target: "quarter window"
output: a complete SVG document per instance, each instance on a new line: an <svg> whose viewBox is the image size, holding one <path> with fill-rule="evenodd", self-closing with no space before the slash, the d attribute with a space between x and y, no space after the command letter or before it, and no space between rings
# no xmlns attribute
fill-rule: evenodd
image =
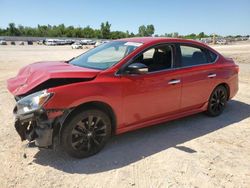
<svg viewBox="0 0 250 188"><path fill-rule="evenodd" d="M215 61L217 59L217 55L214 53L210 51L208 51L208 53L210 57L209 63L210 61L211 63Z"/></svg>
<svg viewBox="0 0 250 188"><path fill-rule="evenodd" d="M180 46L181 54L181 66L184 67L203 64L209 63L208 62L207 56L205 50L198 48L190 46L186 46L182 45Z"/></svg>

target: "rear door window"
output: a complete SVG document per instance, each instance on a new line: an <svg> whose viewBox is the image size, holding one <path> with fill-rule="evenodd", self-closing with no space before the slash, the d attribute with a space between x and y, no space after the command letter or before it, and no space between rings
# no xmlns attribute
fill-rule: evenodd
<svg viewBox="0 0 250 188"><path fill-rule="evenodd" d="M180 45L181 57L181 67L185 67L199 65L205 64L209 63L207 56L207 55L206 51L200 48L191 46L184 45Z"/></svg>

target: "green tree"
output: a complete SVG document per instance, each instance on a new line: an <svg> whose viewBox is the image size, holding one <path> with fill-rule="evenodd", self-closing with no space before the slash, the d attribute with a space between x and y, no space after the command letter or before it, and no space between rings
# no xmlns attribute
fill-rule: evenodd
<svg viewBox="0 0 250 188"><path fill-rule="evenodd" d="M5 34L5 30L1 28L0 29L0 36L3 36Z"/></svg>
<svg viewBox="0 0 250 188"><path fill-rule="evenodd" d="M126 33L121 31L115 31L111 32L111 39L117 39L122 38L126 38Z"/></svg>
<svg viewBox="0 0 250 188"><path fill-rule="evenodd" d="M204 38L208 37L207 36L204 32L200 32L197 36L199 39Z"/></svg>
<svg viewBox="0 0 250 188"><path fill-rule="evenodd" d="M197 37L195 33L191 33L191 34L184 36L184 38L189 39L196 39Z"/></svg>
<svg viewBox="0 0 250 188"><path fill-rule="evenodd" d="M179 37L179 33L177 32L173 32L172 35L172 37L177 38Z"/></svg>
<svg viewBox="0 0 250 188"><path fill-rule="evenodd" d="M77 28L75 28L74 32L73 37L79 38L84 37L82 31L83 30L79 27Z"/></svg>
<svg viewBox="0 0 250 188"><path fill-rule="evenodd" d="M48 36L48 26L44 25L38 25L37 28L38 37L39 36L41 37Z"/></svg>
<svg viewBox="0 0 250 188"><path fill-rule="evenodd" d="M66 36L69 37L73 37L74 36L74 32L75 28L72 26L70 26L66 28Z"/></svg>
<svg viewBox="0 0 250 188"><path fill-rule="evenodd" d="M94 30L95 38L101 39L102 37L102 35L101 30L97 29Z"/></svg>
<svg viewBox="0 0 250 188"><path fill-rule="evenodd" d="M130 37L135 37L135 35L132 31L129 36Z"/></svg>
<svg viewBox="0 0 250 188"><path fill-rule="evenodd" d="M128 31L125 32L121 31L111 31L111 25L108 21L101 24L101 29L94 29L89 26L83 27L85 28L79 27L76 28L72 26L67 27L63 24L55 25L54 26L50 25L37 25L37 27L30 27L19 25L16 27L15 23L9 23L8 28L0 28L0 36L18 36L51 37L79 37L105 39L111 39L109 38L115 39L128 37L143 36L141 37L148 36L153 36L155 31L154 25L151 24L146 26L142 24L138 29L138 35ZM172 33L166 33L158 36L173 37L180 37L190 39L198 39L202 38L213 37L213 36L218 37L216 34L208 35L201 31L199 34L192 33L187 35L180 35L176 32ZM233 38L242 37L240 34L235 36L227 36ZM154 35L157 36L159 35Z"/></svg>
<svg viewBox="0 0 250 188"><path fill-rule="evenodd" d="M20 34L19 30L16 28L14 23L9 23L9 25L7 29L8 34L11 36L19 36Z"/></svg>
<svg viewBox="0 0 250 188"><path fill-rule="evenodd" d="M34 28L29 27L25 27L24 32L25 32L25 36L37 36L37 35Z"/></svg>
<svg viewBox="0 0 250 188"><path fill-rule="evenodd" d="M150 24L152 25L147 25L146 30L147 37L148 36L152 36L154 34L155 30L154 25Z"/></svg>
<svg viewBox="0 0 250 188"><path fill-rule="evenodd" d="M125 37L128 38L129 38L130 34L128 30L126 30L126 34Z"/></svg>
<svg viewBox="0 0 250 188"><path fill-rule="evenodd" d="M138 30L138 35L142 37L148 36L152 36L154 33L155 29L153 25L152 24L150 25L146 25L148 26L142 25L140 26Z"/></svg>
<svg viewBox="0 0 250 188"><path fill-rule="evenodd" d="M18 28L17 28L19 32L19 35L22 36L25 34L25 30L24 26L20 25L18 25Z"/></svg>
<svg viewBox="0 0 250 188"><path fill-rule="evenodd" d="M164 36L167 37L172 37L172 33L165 33Z"/></svg>
<svg viewBox="0 0 250 188"><path fill-rule="evenodd" d="M138 35L142 37L147 36L147 32L146 29L147 29L145 25L141 25L138 30Z"/></svg>
<svg viewBox="0 0 250 188"><path fill-rule="evenodd" d="M67 36L66 35L66 29L64 24L61 24L56 27L58 35L58 36L63 37Z"/></svg>
<svg viewBox="0 0 250 188"><path fill-rule="evenodd" d="M82 33L83 33L83 37L86 38L95 38L95 33L94 28L93 30L90 26L86 26L88 27L83 28Z"/></svg>
<svg viewBox="0 0 250 188"><path fill-rule="evenodd" d="M106 39L110 39L111 33L111 23L110 25L108 21L104 23L101 23L101 30L102 38Z"/></svg>

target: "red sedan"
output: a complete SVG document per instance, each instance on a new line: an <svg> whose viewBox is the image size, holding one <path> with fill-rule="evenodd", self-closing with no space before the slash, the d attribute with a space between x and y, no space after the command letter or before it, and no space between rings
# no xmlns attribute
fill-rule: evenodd
<svg viewBox="0 0 250 188"><path fill-rule="evenodd" d="M28 140L35 143L38 147L50 148L59 142L70 155L80 158L92 155L101 150L111 135L118 134L168 121L204 111L211 116L217 116L222 113L228 100L235 96L238 90L238 74L239 68L232 59L226 58L206 45L195 41L169 38L158 38L149 37L145 38L134 38L117 40L104 44L68 61L58 62L38 62L27 66L21 69L16 77L7 80L8 89L15 97L17 102L14 111L16 119L15 126L22 140Z"/></svg>

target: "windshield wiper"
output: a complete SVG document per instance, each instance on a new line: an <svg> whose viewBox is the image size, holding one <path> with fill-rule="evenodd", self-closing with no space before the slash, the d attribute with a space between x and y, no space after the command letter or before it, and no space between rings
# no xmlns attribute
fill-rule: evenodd
<svg viewBox="0 0 250 188"><path fill-rule="evenodd" d="M74 57L70 59L65 62L68 63L76 58L77 57Z"/></svg>

